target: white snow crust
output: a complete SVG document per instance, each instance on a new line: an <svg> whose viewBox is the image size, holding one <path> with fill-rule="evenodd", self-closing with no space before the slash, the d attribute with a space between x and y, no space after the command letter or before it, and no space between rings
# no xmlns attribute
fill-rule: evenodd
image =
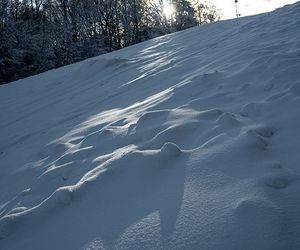
<svg viewBox="0 0 300 250"><path fill-rule="evenodd" d="M300 41L300 1L271 13L210 24L154 39L137 45L5 85L0 88L0 250L31 249L211 249L300 249Z"/></svg>

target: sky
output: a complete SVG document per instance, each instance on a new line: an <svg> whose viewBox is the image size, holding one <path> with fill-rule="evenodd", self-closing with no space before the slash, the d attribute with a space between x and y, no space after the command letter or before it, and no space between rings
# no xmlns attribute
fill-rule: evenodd
<svg viewBox="0 0 300 250"><path fill-rule="evenodd" d="M299 0L238 0L238 7L239 13L243 16L245 16L257 14L271 11L275 9L283 6L287 4L291 4L296 2ZM208 2L211 2L217 6L218 8L222 10L223 14L224 15L222 19L227 19L234 18L235 16L235 7L234 0L211 0Z"/></svg>

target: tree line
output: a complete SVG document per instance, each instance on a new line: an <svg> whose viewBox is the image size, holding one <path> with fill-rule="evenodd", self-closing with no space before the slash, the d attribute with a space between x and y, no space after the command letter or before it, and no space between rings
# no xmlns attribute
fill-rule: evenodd
<svg viewBox="0 0 300 250"><path fill-rule="evenodd" d="M203 4L198 1L178 0L173 0L174 12L171 17L166 16L164 9L168 1L160 0L0 0L0 84L5 83L49 70L55 68L135 44L155 37L194 26L218 20L221 16L214 6L210 4Z"/></svg>

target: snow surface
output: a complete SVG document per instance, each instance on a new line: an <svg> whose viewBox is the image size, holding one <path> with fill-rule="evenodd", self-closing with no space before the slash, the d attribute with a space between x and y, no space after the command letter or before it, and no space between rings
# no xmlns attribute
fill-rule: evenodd
<svg viewBox="0 0 300 250"><path fill-rule="evenodd" d="M300 164L300 1L272 13L211 24L162 37L115 52L41 74L0 87L0 249L234 249L300 249Z"/></svg>

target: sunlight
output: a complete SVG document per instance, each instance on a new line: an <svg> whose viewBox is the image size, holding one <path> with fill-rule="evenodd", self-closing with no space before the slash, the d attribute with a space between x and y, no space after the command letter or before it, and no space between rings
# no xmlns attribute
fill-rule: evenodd
<svg viewBox="0 0 300 250"><path fill-rule="evenodd" d="M166 1L165 0L163 10L164 14L167 18L171 18L173 14L175 11L174 6L170 3Z"/></svg>

